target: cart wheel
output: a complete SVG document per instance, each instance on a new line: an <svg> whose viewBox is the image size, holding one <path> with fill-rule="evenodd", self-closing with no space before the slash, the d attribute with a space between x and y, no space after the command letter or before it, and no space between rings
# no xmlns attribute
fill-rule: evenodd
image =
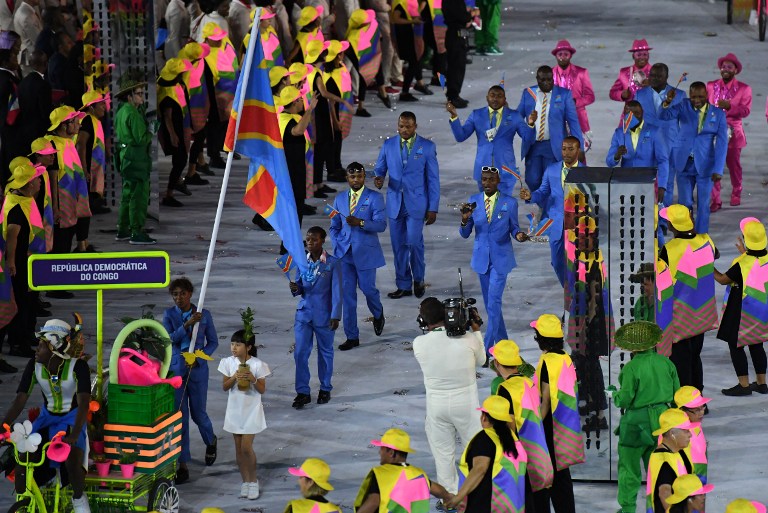
<svg viewBox="0 0 768 513"><path fill-rule="evenodd" d="M31 499L28 497L19 501L12 505L8 512L9 513L26 513L34 511L34 507L31 504Z"/></svg>
<svg viewBox="0 0 768 513"><path fill-rule="evenodd" d="M148 507L148 511L156 511L160 513L178 513L180 508L180 500L178 490L168 478L158 478L149 494Z"/></svg>

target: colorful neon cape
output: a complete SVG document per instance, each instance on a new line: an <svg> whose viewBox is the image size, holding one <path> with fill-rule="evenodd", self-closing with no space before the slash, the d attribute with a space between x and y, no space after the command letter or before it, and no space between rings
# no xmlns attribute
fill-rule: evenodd
<svg viewBox="0 0 768 513"><path fill-rule="evenodd" d="M741 317L739 327L737 347L761 343L768 340L768 283L768 256L756 257L745 253L734 259L732 265L739 263L742 275L743 284L742 291ZM728 299L732 293L739 293L729 285L726 289L724 299L723 312L727 307Z"/></svg>
<svg viewBox="0 0 768 513"><path fill-rule="evenodd" d="M418 6L418 0L393 0L392 5L393 13L396 7L401 7L405 13L407 19L410 20L421 15ZM414 46L417 59L421 59L424 51L423 24L416 24L411 26L414 38Z"/></svg>
<svg viewBox="0 0 768 513"><path fill-rule="evenodd" d="M88 187L79 154L72 138L49 134L44 137L51 142L57 150L58 174L58 196L60 220L59 224L63 229L76 225L78 217L91 217L88 194Z"/></svg>
<svg viewBox="0 0 768 513"><path fill-rule="evenodd" d="M352 85L350 72L342 62L341 66L335 69L330 73L323 72L323 79L326 83L330 80L333 80L341 93L341 98L349 102L352 100ZM339 120L341 127L342 139L346 138L351 131L352 119L354 115L343 103L339 105Z"/></svg>
<svg viewBox="0 0 768 513"><path fill-rule="evenodd" d="M191 127L193 132L197 132L206 126L210 108L210 104L205 77L205 72L206 60L200 59L194 63L192 69L184 74L184 81L187 87L189 98L189 107Z"/></svg>
<svg viewBox="0 0 768 513"><path fill-rule="evenodd" d="M20 206L29 225L30 229L29 240L29 252L33 254L41 254L46 252L46 235L42 217L36 203L32 197L27 197L16 194L8 193L5 197L2 209L2 237L7 242L8 220L8 216L10 212L16 205Z"/></svg>
<svg viewBox="0 0 768 513"><path fill-rule="evenodd" d="M410 465L406 466L391 464L385 464L372 469L362 483L354 503L354 509L360 508L365 499L372 477L375 476L379 488L380 502L379 513L428 513L430 509L430 481L422 469Z"/></svg>
<svg viewBox="0 0 768 513"><path fill-rule="evenodd" d="M285 62L279 40L275 28L269 25L266 30L261 33L261 40L264 52L266 67L283 66Z"/></svg>
<svg viewBox="0 0 768 513"><path fill-rule="evenodd" d="M380 31L378 23L374 18L369 24L353 29L348 30L347 35L347 39L350 45L358 59L359 71L360 76L364 79L365 84L372 85L375 81L375 77L380 67L381 62Z"/></svg>
<svg viewBox="0 0 768 513"><path fill-rule="evenodd" d="M286 506L284 513L341 513L341 509L337 505L330 503L325 503L316 501L309 499L297 499L289 502Z"/></svg>
<svg viewBox="0 0 768 513"><path fill-rule="evenodd" d="M104 191L104 186L106 162L106 151L105 136L102 121L90 113L89 115L93 124L94 133L94 137L92 149L90 171L90 191L102 195Z"/></svg>
<svg viewBox="0 0 768 513"><path fill-rule="evenodd" d="M668 463L675 472L678 477L682 475L689 474L682 458L681 453L659 452L655 452L651 454L648 465L646 481L646 513L654 513L654 491L659 472L664 463Z"/></svg>

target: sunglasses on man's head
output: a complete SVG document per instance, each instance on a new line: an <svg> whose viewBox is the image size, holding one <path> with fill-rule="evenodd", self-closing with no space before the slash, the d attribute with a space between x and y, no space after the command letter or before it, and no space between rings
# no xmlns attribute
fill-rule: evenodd
<svg viewBox="0 0 768 513"><path fill-rule="evenodd" d="M481 170L483 172L488 172L498 174L499 172L498 168L491 166L483 166Z"/></svg>

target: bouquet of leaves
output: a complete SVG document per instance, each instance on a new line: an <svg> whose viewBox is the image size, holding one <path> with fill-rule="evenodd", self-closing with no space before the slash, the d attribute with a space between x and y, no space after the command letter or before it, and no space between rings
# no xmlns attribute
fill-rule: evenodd
<svg viewBox="0 0 768 513"><path fill-rule="evenodd" d="M123 346L133 349L139 352L146 351L149 356L160 361L165 361L166 348L172 343L170 339L159 335L154 329L148 328L139 328L130 334L126 339ZM148 319L155 320L153 310L156 306L153 304L142 305L142 314L141 319ZM118 319L126 325L137 319L129 317L123 317Z"/></svg>

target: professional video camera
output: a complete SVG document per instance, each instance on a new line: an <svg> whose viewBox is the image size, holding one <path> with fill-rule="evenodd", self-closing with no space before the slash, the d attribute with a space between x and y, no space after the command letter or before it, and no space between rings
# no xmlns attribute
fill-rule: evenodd
<svg viewBox="0 0 768 513"><path fill-rule="evenodd" d="M465 334L473 321L481 326L483 322L479 315L477 308L473 306L476 302L476 298L465 298L463 288L461 268L458 268L460 294L460 298L450 298L443 301L445 316L444 324L447 336L461 336Z"/></svg>

